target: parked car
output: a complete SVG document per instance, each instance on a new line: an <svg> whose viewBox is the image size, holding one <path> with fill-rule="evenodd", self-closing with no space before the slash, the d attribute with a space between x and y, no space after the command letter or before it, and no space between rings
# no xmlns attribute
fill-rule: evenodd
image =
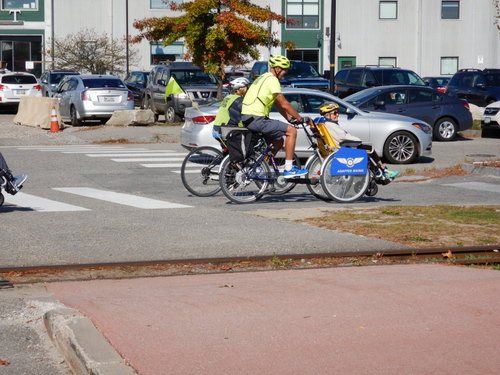
<svg viewBox="0 0 500 375"><path fill-rule="evenodd" d="M373 145L379 155L392 164L405 164L412 163L420 156L431 154L432 140L432 130L430 126L422 121L399 115L364 111L330 94L311 89L283 88L283 94L300 114L314 118L319 116L319 108L326 103L335 102L340 106L340 124L352 134ZM213 139L212 134L213 123L221 102L217 102L207 106L203 106L199 109L186 108L184 125L181 129L181 145L188 149L206 145L218 147L218 142ZM297 138L296 151L300 157L306 157L311 154L310 145L303 131L299 129ZM285 121L283 117L273 108L269 117Z"/></svg>
<svg viewBox="0 0 500 375"><path fill-rule="evenodd" d="M134 95L134 102L136 107L145 108L145 91L147 80L149 75L149 71L132 71L125 77L124 82L128 88Z"/></svg>
<svg viewBox="0 0 500 375"><path fill-rule="evenodd" d="M438 91L442 92L446 92L446 87L451 78L452 77L438 76L427 76L429 77L424 77L422 78L425 83L429 86Z"/></svg>
<svg viewBox="0 0 500 375"><path fill-rule="evenodd" d="M303 61L291 60L291 66L288 70L285 76L281 81L282 86L285 87L308 88L328 92L330 87L329 81L320 75L312 63ZM268 61L259 61L254 63L250 73L251 80L253 80L264 73L268 72L269 68Z"/></svg>
<svg viewBox="0 0 500 375"><path fill-rule="evenodd" d="M159 115L165 115L166 122L180 122L183 118L185 109L192 106L193 101L199 105L206 104L215 101L217 97L217 80L215 76L204 72L197 66L189 62L165 62L160 65L154 66L149 75L145 93L145 97L146 107L151 109L155 117L155 121L158 121ZM173 94L165 98L165 89L171 77L174 77L183 90L183 94Z"/></svg>
<svg viewBox="0 0 500 375"><path fill-rule="evenodd" d="M407 85L426 86L426 83L414 72L410 70L393 67L387 67L366 65L366 66L345 68L338 71L334 78L335 85L333 94L341 98L348 96L364 89L376 86L399 85Z"/></svg>
<svg viewBox="0 0 500 375"><path fill-rule="evenodd" d="M486 69L482 70L476 69L461 69L456 73L454 74L447 86L446 93L453 96L466 100L470 103L474 104L480 107L485 107L493 102L500 101L500 69Z"/></svg>
<svg viewBox="0 0 500 375"><path fill-rule="evenodd" d="M0 105L4 106L9 105L17 105L20 101L21 97L26 96L41 96L41 87L37 80L37 78L32 74L24 72L13 72L6 70L0 70Z"/></svg>
<svg viewBox="0 0 500 375"><path fill-rule="evenodd" d="M482 115L481 123L482 135L483 137L492 135L495 133L500 134L500 101L498 101L488 105L485 109Z"/></svg>
<svg viewBox="0 0 500 375"><path fill-rule="evenodd" d="M42 96L47 97L51 97L53 96L58 85L64 76L69 75L79 75L80 73L76 71L66 70L48 70L43 73L40 78L40 81L42 89Z"/></svg>
<svg viewBox="0 0 500 375"><path fill-rule="evenodd" d="M366 89L344 98L345 101L363 110L398 114L415 118L430 124L433 128L434 139L441 141L449 141L454 140L458 132L471 128L473 122L472 115L469 109L469 105L465 100L459 99L437 91L430 87L402 86L383 86Z"/></svg>
<svg viewBox="0 0 500 375"><path fill-rule="evenodd" d="M128 90L123 81L119 77L108 75L71 75L63 77L56 91L55 96L59 101L60 114L63 121L70 121L73 126L77 126L82 125L85 120L99 120L103 122L107 121L112 115L114 111L121 110L129 110L134 109L134 100L132 92Z"/></svg>

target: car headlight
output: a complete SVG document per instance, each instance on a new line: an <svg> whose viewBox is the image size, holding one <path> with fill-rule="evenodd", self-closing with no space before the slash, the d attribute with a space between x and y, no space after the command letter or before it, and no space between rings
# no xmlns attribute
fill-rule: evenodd
<svg viewBox="0 0 500 375"><path fill-rule="evenodd" d="M175 97L179 99L188 99L189 97L189 95L185 93L182 93L178 94L174 94Z"/></svg>
<svg viewBox="0 0 500 375"><path fill-rule="evenodd" d="M431 134L432 132L432 128L428 125L424 123L412 123L412 127L413 126L421 130L425 133L427 134Z"/></svg>

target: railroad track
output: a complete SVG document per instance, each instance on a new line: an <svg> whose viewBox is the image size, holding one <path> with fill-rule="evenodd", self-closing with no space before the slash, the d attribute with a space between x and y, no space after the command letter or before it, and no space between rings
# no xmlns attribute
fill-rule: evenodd
<svg viewBox="0 0 500 375"><path fill-rule="evenodd" d="M486 246L405 249L397 250L344 252L330 253L298 254L246 257L188 259L83 264L50 265L19 267L6 267L0 268L0 287L11 287L17 284L27 284L45 282L80 280L109 279L167 276L196 274L255 271L266 271L280 269L302 269L328 267L360 266L382 264L437 263L443 263L457 265L466 265L487 266L500 264L500 245Z"/></svg>

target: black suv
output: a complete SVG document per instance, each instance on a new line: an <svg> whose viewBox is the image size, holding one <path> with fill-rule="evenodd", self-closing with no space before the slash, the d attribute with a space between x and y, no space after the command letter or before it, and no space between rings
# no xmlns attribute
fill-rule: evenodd
<svg viewBox="0 0 500 375"><path fill-rule="evenodd" d="M484 107L496 101L500 101L500 69L486 69L482 70L474 69L461 69L453 76L447 86L446 93L466 100L470 103L474 104L480 107Z"/></svg>
<svg viewBox="0 0 500 375"><path fill-rule="evenodd" d="M149 71L132 71L125 77L124 82L128 89L133 92L134 98L134 102L136 107L144 108L145 104L144 102L146 85L149 74Z"/></svg>
<svg viewBox="0 0 500 375"><path fill-rule="evenodd" d="M50 70L46 71L42 74L40 78L40 82L42 87L42 96L47 97L52 97L54 94L59 83L65 75L79 75L80 73L75 71L60 69L62 70Z"/></svg>
<svg viewBox="0 0 500 375"><path fill-rule="evenodd" d="M284 86L302 88L314 89L327 92L329 91L329 80L326 79L320 76L314 65L308 62L292 60L290 68L280 83ZM260 62L255 62L251 70L250 76L253 80L264 73L268 72L268 61L258 61Z"/></svg>
<svg viewBox="0 0 500 375"><path fill-rule="evenodd" d="M217 96L217 80L215 76L205 73L197 66L189 62L163 62L158 65L154 66L149 75L145 93L145 106L153 111L155 122L158 121L159 115L165 115L166 123L178 122L182 120L186 107L191 107L194 101L200 105L207 104L216 100ZM185 93L179 94L172 94L165 98L165 89L171 77L174 77Z"/></svg>
<svg viewBox="0 0 500 375"><path fill-rule="evenodd" d="M335 84L333 94L341 98L343 98L352 94L370 87L378 86L397 85L409 85L426 86L426 83L414 72L410 70L393 67L387 67L366 65L368 66L346 68L338 71L334 78Z"/></svg>

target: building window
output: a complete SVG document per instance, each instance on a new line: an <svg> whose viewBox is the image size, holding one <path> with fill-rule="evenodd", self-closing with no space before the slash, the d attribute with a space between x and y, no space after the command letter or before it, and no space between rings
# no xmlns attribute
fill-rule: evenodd
<svg viewBox="0 0 500 375"><path fill-rule="evenodd" d="M441 12L441 18L444 19L459 19L459 1L442 1Z"/></svg>
<svg viewBox="0 0 500 375"><path fill-rule="evenodd" d="M380 67L381 66L389 66L396 67L397 65L397 58L395 57L379 57L378 62Z"/></svg>
<svg viewBox="0 0 500 375"><path fill-rule="evenodd" d="M379 18L382 19L397 19L397 1L380 1L379 6Z"/></svg>
<svg viewBox="0 0 500 375"><path fill-rule="evenodd" d="M2 0L1 2L2 8L7 10L11 9L30 10L37 10L38 8L38 0Z"/></svg>
<svg viewBox="0 0 500 375"><path fill-rule="evenodd" d="M319 29L319 0L287 0L286 9L287 9L286 14L287 18L291 19L295 22L292 24L288 24L286 28L294 28L315 29Z"/></svg>
<svg viewBox="0 0 500 375"><path fill-rule="evenodd" d="M455 74L458 70L458 57L442 57L441 60L441 65L440 74L445 75L450 75Z"/></svg>
<svg viewBox="0 0 500 375"><path fill-rule="evenodd" d="M309 62L314 65L314 66L319 73L319 50L313 49L306 49L304 50L298 49L294 50L287 50L286 53L287 58L291 60L297 60Z"/></svg>
<svg viewBox="0 0 500 375"><path fill-rule="evenodd" d="M164 47L159 43L151 43L151 64L155 65L162 61L183 61L184 55L184 47L183 43L178 42Z"/></svg>

